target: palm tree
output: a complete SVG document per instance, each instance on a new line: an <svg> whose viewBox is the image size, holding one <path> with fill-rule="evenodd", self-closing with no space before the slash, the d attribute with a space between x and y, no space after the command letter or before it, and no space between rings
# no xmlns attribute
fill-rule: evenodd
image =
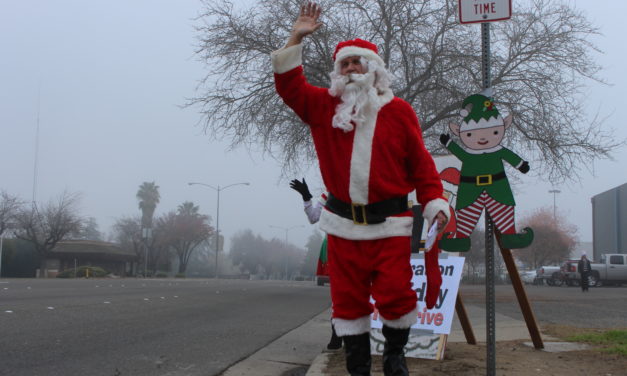
<svg viewBox="0 0 627 376"><path fill-rule="evenodd" d="M152 228L152 220L156 207L160 200L159 187L153 182L144 182L139 188L137 192L136 197L139 201L139 208L142 212L142 228Z"/></svg>
<svg viewBox="0 0 627 376"><path fill-rule="evenodd" d="M194 205L194 203L190 201L186 201L178 206L177 210L179 215L183 215L193 217L197 217L199 214L199 206Z"/></svg>

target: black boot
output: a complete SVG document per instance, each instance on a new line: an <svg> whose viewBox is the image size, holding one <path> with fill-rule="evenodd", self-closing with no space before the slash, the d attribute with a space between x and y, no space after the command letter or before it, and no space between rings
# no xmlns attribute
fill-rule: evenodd
<svg viewBox="0 0 627 376"><path fill-rule="evenodd" d="M342 337L344 344L346 356L346 368L351 376L370 376L371 363L370 344L370 340L369 333L365 333L358 335L351 335Z"/></svg>
<svg viewBox="0 0 627 376"><path fill-rule="evenodd" d="M330 341L327 346L328 351L329 350L336 350L341 348L342 346L342 338L338 336L337 335L333 324L332 326L332 336Z"/></svg>
<svg viewBox="0 0 627 376"><path fill-rule="evenodd" d="M396 329L383 325L382 332L386 340L384 347L383 357L384 373L385 376L408 376L409 372L406 363L404 353L404 347L407 343L410 329Z"/></svg>

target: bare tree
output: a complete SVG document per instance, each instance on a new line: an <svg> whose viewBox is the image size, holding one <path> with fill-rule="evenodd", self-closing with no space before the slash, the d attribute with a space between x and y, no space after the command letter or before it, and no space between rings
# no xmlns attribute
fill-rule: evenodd
<svg viewBox="0 0 627 376"><path fill-rule="evenodd" d="M231 240L231 248L229 254L233 264L239 267L241 272L247 272L255 274L262 274L267 278L286 278L299 272L304 258L304 254L303 250L291 244L286 245L284 241L276 238L269 240L265 239L259 235L254 235L250 229L246 229L233 236Z"/></svg>
<svg viewBox="0 0 627 376"><path fill-rule="evenodd" d="M247 229L238 232L231 238L231 247L229 253L229 257L232 263L239 268L241 272L254 274L258 274L262 269L263 263L266 258L264 240L258 235L253 234L252 230Z"/></svg>
<svg viewBox="0 0 627 376"><path fill-rule="evenodd" d="M14 233L15 237L32 243L35 249L41 257L41 271L45 270L46 266L46 259L49 254L54 248L58 242L64 240L70 233L79 231L81 227L82 219L79 215L77 207L80 199L79 195L75 193L64 192L56 199L51 200L46 204L40 207L35 203L28 207L23 207L15 217L15 228Z"/></svg>
<svg viewBox="0 0 627 376"><path fill-rule="evenodd" d="M98 230L99 227L96 218L92 217L88 217L81 225L78 232L74 232L70 234L70 239L81 240L102 241L102 233Z"/></svg>
<svg viewBox="0 0 627 376"><path fill-rule="evenodd" d="M533 163L535 172L551 180L576 179L579 165L589 166L592 160L608 157L623 141L615 140L610 132L603 130L598 116L588 119L584 110L584 85L588 82L603 82L598 76L600 69L593 56L599 51L588 39L599 32L580 11L562 1L535 0L517 4L512 20L492 24L492 84L497 94L495 99L502 109L513 114L514 121L507 142ZM331 55L338 41L359 37L368 39L380 46L380 54L395 78L393 92L413 105L419 115L427 146L435 153L445 153L437 141L437 134L446 133L449 120L457 119L462 99L481 89L481 70L480 32L477 26L460 25L457 20L457 1L387 0L321 0L325 25L305 43L304 68L309 81L316 86L328 86L328 74L332 69ZM189 101L188 105L200 107L206 132L215 138L229 138L233 146L244 144L261 146L265 152L284 161L284 170L291 170L316 159L308 130L282 102L275 92L269 54L283 45L297 16L301 0L259 0L252 8L236 11L232 2L221 0L203 0L204 10L199 17L199 56L207 64L208 72L199 85L199 95Z"/></svg>
<svg viewBox="0 0 627 376"><path fill-rule="evenodd" d="M208 224L209 216L199 214L199 207L190 202L185 202L178 207L177 212L172 221L168 222L170 234L170 245L175 251L178 256L179 262L178 273L185 273L190 257L196 247L206 240L213 232L213 228Z"/></svg>
<svg viewBox="0 0 627 376"><path fill-rule="evenodd" d="M549 208L541 208L529 216L521 221L521 226L527 226L533 228L534 232L534 242L527 248L514 251L514 255L521 261L529 267L535 269L543 265L560 264L563 260L567 259L575 247L578 241L576 233L576 227L568 223L563 216L554 217L553 209Z"/></svg>
<svg viewBox="0 0 627 376"><path fill-rule="evenodd" d="M16 216L21 208L23 204L22 200L15 196L11 195L4 191L0 191L0 236L4 234L5 231L13 226Z"/></svg>
<svg viewBox="0 0 627 376"><path fill-rule="evenodd" d="M142 245L142 235L141 218L137 216L133 217L125 217L117 219L113 227L113 235L116 242L120 244L121 247L129 250L133 250L138 257L138 260L143 260L144 256Z"/></svg>
<svg viewBox="0 0 627 376"><path fill-rule="evenodd" d="M174 234L173 229L175 226L176 218L176 213L173 211L169 211L156 218L152 238L147 239L147 261L148 269L151 270L153 275L154 275L160 267L163 271L165 266L168 271L170 266L170 261L173 256L172 248L172 244L174 240Z"/></svg>

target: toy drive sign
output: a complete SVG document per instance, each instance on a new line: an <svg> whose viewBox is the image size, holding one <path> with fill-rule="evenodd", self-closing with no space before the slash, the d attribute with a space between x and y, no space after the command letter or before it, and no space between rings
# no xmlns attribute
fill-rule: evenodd
<svg viewBox="0 0 627 376"><path fill-rule="evenodd" d="M454 257L440 258L439 262L442 279L442 283L438 298L435 307L430 310L427 309L424 301L426 293L426 279L424 262L424 258L412 258L411 263L414 274L412 281L413 288L416 292L418 300L418 322L411 328L429 331L435 334L450 334L452 320L455 312L455 304L464 262L464 257ZM371 328L382 328L382 323L379 319L377 309L371 316Z"/></svg>
<svg viewBox="0 0 627 376"><path fill-rule="evenodd" d="M460 24L473 23L490 22L504 20L511 18L511 0L459 0L459 14Z"/></svg>

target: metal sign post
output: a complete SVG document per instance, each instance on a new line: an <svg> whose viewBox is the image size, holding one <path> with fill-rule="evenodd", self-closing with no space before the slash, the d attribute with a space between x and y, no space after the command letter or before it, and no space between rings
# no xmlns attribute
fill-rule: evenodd
<svg viewBox="0 0 627 376"><path fill-rule="evenodd" d="M495 300L494 277L494 225L486 209L485 212L485 268L486 276L485 280L486 288L486 343L487 347L486 368L486 374L489 376L494 376L496 364L495 327ZM486 22L481 24L482 42L482 73L483 89L489 88L491 84L490 65L490 24Z"/></svg>
<svg viewBox="0 0 627 376"><path fill-rule="evenodd" d="M482 84L484 90L491 87L490 62L490 22L504 20L511 18L511 0L459 0L459 19L461 24L472 23L481 23L482 59ZM486 372L488 376L495 376L496 362L495 329L495 300L494 277L494 225L486 209L485 214L485 252L486 316L486 341L487 345Z"/></svg>
<svg viewBox="0 0 627 376"><path fill-rule="evenodd" d="M491 87L490 46L490 22L504 20L511 18L511 0L459 0L459 19L461 24L472 23L481 23L482 61L482 86L484 90ZM486 375L492 376L496 374L495 308L494 243L495 227L486 208L485 213L485 241L486 305L486 342L487 346L486 369ZM502 254L513 284L515 292L536 349L543 348L542 340L529 303L514 263L510 250L501 247Z"/></svg>

